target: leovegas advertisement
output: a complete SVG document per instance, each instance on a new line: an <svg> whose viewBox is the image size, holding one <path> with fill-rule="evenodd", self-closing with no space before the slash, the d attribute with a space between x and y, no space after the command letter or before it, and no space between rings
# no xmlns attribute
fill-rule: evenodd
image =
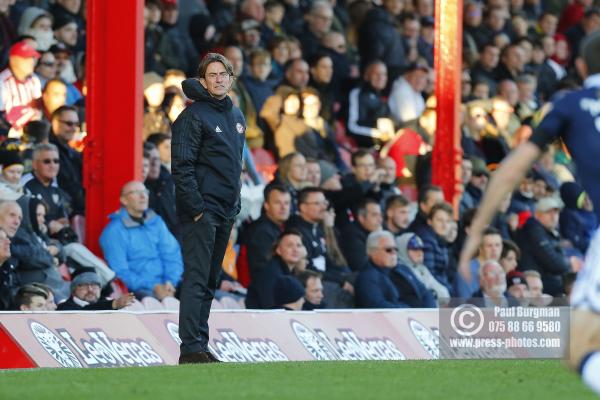
<svg viewBox="0 0 600 400"><path fill-rule="evenodd" d="M218 310L212 313L210 321L211 331L210 349L221 360L227 362L256 362L326 360L393 360L438 358L437 310L403 310L384 312L363 312L359 311L302 313L277 311L269 312L230 312ZM168 365L176 364L179 354L178 313L135 314L131 313L60 313L32 314L0 313L0 324L39 367L102 367Z"/></svg>

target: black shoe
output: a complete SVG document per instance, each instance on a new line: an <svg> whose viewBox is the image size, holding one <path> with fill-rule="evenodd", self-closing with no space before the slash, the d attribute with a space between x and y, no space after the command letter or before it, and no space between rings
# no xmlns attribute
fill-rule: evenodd
<svg viewBox="0 0 600 400"><path fill-rule="evenodd" d="M210 351L208 351L204 353L209 361L207 362L212 363L219 363L223 362L221 361L214 356Z"/></svg>
<svg viewBox="0 0 600 400"><path fill-rule="evenodd" d="M207 352L195 352L197 353L184 354L180 355L179 360L179 365L186 364L194 364L209 363L214 362L209 359L209 357L208 359Z"/></svg>

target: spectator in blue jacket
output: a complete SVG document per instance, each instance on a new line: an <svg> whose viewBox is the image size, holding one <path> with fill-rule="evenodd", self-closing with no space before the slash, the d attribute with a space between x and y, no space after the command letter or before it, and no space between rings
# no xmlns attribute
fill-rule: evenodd
<svg viewBox="0 0 600 400"><path fill-rule="evenodd" d="M560 188L560 193L565 206L560 213L559 224L561 236L571 242L573 246L583 254L585 254L590 243L592 235L598 226L598 221L593 210L593 205L588 195L578 183L574 182L564 182Z"/></svg>
<svg viewBox="0 0 600 400"><path fill-rule="evenodd" d="M121 191L120 200L122 208L109 216L110 221L104 229L100 238L100 243L106 260L111 268L135 295L139 299L148 296L153 296L160 300L166 297L175 295L176 287L180 282L183 270L182 257L180 247L174 236L169 231L163 219L148 207L149 197L148 191L142 183L137 181L133 181L124 185Z"/></svg>
<svg viewBox="0 0 600 400"><path fill-rule="evenodd" d="M400 293L396 288L390 277L392 270L398 265L397 250L393 236L390 232L384 231L377 231L370 234L367 238L366 244L369 261L359 274L356 280L355 291L357 306L363 308L406 308L408 306L400 301Z"/></svg>

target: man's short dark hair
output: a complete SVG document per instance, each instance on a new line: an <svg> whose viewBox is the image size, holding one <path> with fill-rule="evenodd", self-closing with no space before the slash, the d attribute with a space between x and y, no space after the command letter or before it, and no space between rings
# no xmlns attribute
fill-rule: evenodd
<svg viewBox="0 0 600 400"><path fill-rule="evenodd" d="M389 197L388 197L385 202L385 211L386 211L392 208L403 207L407 207L410 203L408 199L402 195L393 195Z"/></svg>
<svg viewBox="0 0 600 400"><path fill-rule="evenodd" d="M357 152L352 153L351 158L351 166L356 167L357 160L364 157L368 155L372 155L371 151L366 149L361 148L356 151Z"/></svg>
<svg viewBox="0 0 600 400"><path fill-rule="evenodd" d="M359 216L357 215L365 216L367 212L367 208L369 204L374 204L378 206L379 206L379 202L372 198L367 197L367 198L362 199L359 203L356 208L356 215Z"/></svg>
<svg viewBox="0 0 600 400"><path fill-rule="evenodd" d="M588 75L600 73L600 57L598 56L600 53L600 31L597 31L584 38L581 44L580 49L579 55L584 61L587 66L588 70ZM600 16L600 11L596 15Z"/></svg>
<svg viewBox="0 0 600 400"><path fill-rule="evenodd" d="M146 141L143 144L143 150L144 154L148 153L148 156L150 152L157 149L157 147L154 143Z"/></svg>
<svg viewBox="0 0 600 400"><path fill-rule="evenodd" d="M281 242L286 236L293 235L298 236L302 241L302 235L300 231L294 228L287 228L283 231L282 231L273 244L272 251L272 253L273 257L276 253L276 250L278 246L279 246Z"/></svg>
<svg viewBox="0 0 600 400"><path fill-rule="evenodd" d="M268 184L265 188L263 194L265 203L269 201L270 195L273 191L277 191L283 193L288 193L289 195L290 191L283 185L273 183L275 184Z"/></svg>
<svg viewBox="0 0 600 400"><path fill-rule="evenodd" d="M431 184L426 184L421 187L418 194L418 202L421 203L426 203L430 192L443 192L442 188L439 186Z"/></svg>
<svg viewBox="0 0 600 400"><path fill-rule="evenodd" d="M438 211L443 211L447 213L451 216L453 215L454 211L452 207L449 203L445 202L441 202L443 203L438 203L433 206L432 207L428 215L428 219L431 220Z"/></svg>
<svg viewBox="0 0 600 400"><path fill-rule="evenodd" d="M172 138L168 135L164 133L156 132L158 133L153 133L149 135L146 139L146 142L153 143L156 147L160 146L163 142Z"/></svg>
<svg viewBox="0 0 600 400"><path fill-rule="evenodd" d="M511 240L505 239L507 240L503 240L503 245L501 255L500 259L501 258L505 258L508 254L511 251L516 252L515 253L517 260L519 260L521 256L521 252L519 247L516 243Z"/></svg>
<svg viewBox="0 0 600 400"><path fill-rule="evenodd" d="M483 236L493 235L497 235L501 236L501 235L500 231L496 228L491 226L488 226L484 231L482 235Z"/></svg>
<svg viewBox="0 0 600 400"><path fill-rule="evenodd" d="M199 65L198 70L198 77L205 78L206 70L209 65L215 62L220 62L224 67L226 71L230 76L234 76L233 67L230 61L224 56L220 54L216 53L209 53L204 57L203 57Z"/></svg>
<svg viewBox="0 0 600 400"><path fill-rule="evenodd" d="M323 190L317 187L306 187L298 192L297 199L298 205L302 204L307 202L308 196L313 193L321 193L325 194Z"/></svg>
<svg viewBox="0 0 600 400"><path fill-rule="evenodd" d="M310 270L307 269L300 273L297 277L299 279L305 289L307 287L307 283L309 279L314 278L322 279L323 275L320 273L316 271Z"/></svg>
<svg viewBox="0 0 600 400"><path fill-rule="evenodd" d="M60 117L64 112L71 111L77 113L77 108L73 106L65 105L63 105L55 110L52 114L51 116L51 120L53 120L56 118Z"/></svg>
<svg viewBox="0 0 600 400"><path fill-rule="evenodd" d="M463 229L470 227L476 214L477 210L476 208L470 208L463 212L463 214L461 218L461 225Z"/></svg>
<svg viewBox="0 0 600 400"><path fill-rule="evenodd" d="M18 289L17 293L15 297L15 304L18 309L21 305L30 306L32 302L33 297L38 296L42 297L45 299L49 298L47 292L43 289L39 287L35 286L31 284L26 284Z"/></svg>
<svg viewBox="0 0 600 400"><path fill-rule="evenodd" d="M62 85L66 88L67 86L65 82L62 79L58 78L55 78L48 80L44 85L42 92L45 93L49 86L53 83L57 83Z"/></svg>

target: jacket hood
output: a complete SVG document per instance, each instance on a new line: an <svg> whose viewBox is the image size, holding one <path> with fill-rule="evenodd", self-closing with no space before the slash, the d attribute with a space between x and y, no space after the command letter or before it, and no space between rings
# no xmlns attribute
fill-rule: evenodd
<svg viewBox="0 0 600 400"><path fill-rule="evenodd" d="M119 210L109 215L109 219L111 220L121 219L126 228L131 228L136 227L142 225L138 222L133 220L124 207L121 207ZM145 224L153 220L157 215L152 209L147 209L144 214L144 224Z"/></svg>
<svg viewBox="0 0 600 400"><path fill-rule="evenodd" d="M17 31L19 35L25 35L35 20L42 16L48 16L51 20L50 14L45 10L41 8L35 7L28 7L23 13L20 19L19 24Z"/></svg>
<svg viewBox="0 0 600 400"><path fill-rule="evenodd" d="M398 263L411 267L415 267L416 265L410 259L408 255L408 251L407 246L409 241L416 233L408 232L410 233L405 233L396 238L396 244L398 251Z"/></svg>
<svg viewBox="0 0 600 400"><path fill-rule="evenodd" d="M198 79L194 78L190 78L182 81L182 88L185 95L189 98L195 101L208 103L212 107L220 111L225 111L229 110L234 106L229 96L227 96L223 99L219 100L211 96L208 92L202 85Z"/></svg>

